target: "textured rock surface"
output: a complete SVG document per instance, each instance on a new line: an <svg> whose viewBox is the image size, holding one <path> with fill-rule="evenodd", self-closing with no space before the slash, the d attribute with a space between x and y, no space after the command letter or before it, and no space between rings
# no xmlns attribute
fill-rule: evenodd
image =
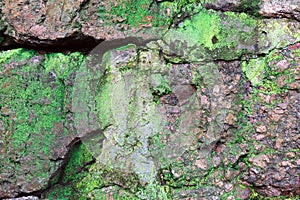
<svg viewBox="0 0 300 200"><path fill-rule="evenodd" d="M299 44L288 47L286 50L275 50L268 56L260 60L264 64L263 75L264 78L259 81L258 88L254 89L251 94L247 94L250 112L248 117L250 121L254 126L255 132L252 137L259 142L256 148L262 152L258 155L252 155L249 159L251 166L248 170L243 179L257 187L259 187L258 192L267 196L282 195L293 195L293 193L299 193L299 168L298 163L299 153L297 149L299 149L299 98L299 72L300 68L299 61ZM253 60L256 64L259 60Z"/></svg>
<svg viewBox="0 0 300 200"><path fill-rule="evenodd" d="M123 38L128 36L151 37L159 37L172 22L172 20L181 19L193 11L189 9L185 10L185 7L190 1L182 1L176 2L144 0L136 2L130 0L116 1L80 0L66 1L58 0L40 1L36 0L24 1L8 1L1 2L0 16L3 15L0 30L5 24L5 36L11 37L19 43L44 45L42 44L55 44L62 42L61 38L80 39L91 37L98 40ZM287 18L300 20L299 7L300 3L299 0L281 1L272 0L272 1L257 0L249 2L242 0L208 1L195 1L207 8L225 11L241 11L256 15L262 15L266 17ZM3 44L8 45L14 43L11 39Z"/></svg>
<svg viewBox="0 0 300 200"><path fill-rule="evenodd" d="M231 60L238 59L243 56L248 55L267 53L274 48L279 48L300 40L300 36L299 31L300 27L300 23L284 19L280 19L270 20L266 19L262 20L254 18L244 13L238 14L227 12L223 13L219 12L202 10L197 14L193 15L190 20L188 19L179 25L179 29L172 29L168 30L161 40L158 41L158 44L166 55L171 55L172 62L177 62L173 58L177 55L179 60L185 59L188 62L194 62L216 60Z"/></svg>
<svg viewBox="0 0 300 200"><path fill-rule="evenodd" d="M120 2L107 0L103 1L91 0L92 1L80 0L67 1L63 0L53 0L45 1L33 0L11 1L7 0L2 3L2 12L4 21L7 26L5 34L20 43L39 45L48 44L57 44L61 39L70 38L75 39L91 37L98 40L123 38L129 35L132 36L136 35L145 37L150 35L142 32L154 32L150 36L157 35L159 30L153 30L141 29L145 27L156 27L161 30L160 26L166 25L167 17L163 6L158 5L150 0L146 0L135 2L131 0L119 1Z"/></svg>
<svg viewBox="0 0 300 200"><path fill-rule="evenodd" d="M55 54L41 55L34 52L20 49L15 49L1 53L1 69L0 74L1 94L0 137L1 165L1 185L0 194L1 198L6 197L13 197L21 193L25 194L44 189L48 186L48 182L57 171L64 161L68 151L68 146L75 136L72 126L68 119L70 96L72 80L71 73L82 61L82 57L78 52L68 56L61 54Z"/></svg>
<svg viewBox="0 0 300 200"><path fill-rule="evenodd" d="M244 1L240 0L210 1L100 1L96 0L84 1L21 1L7 0L0 3L0 43L4 49L16 43L49 51L47 45L55 45L54 51L65 49L65 53L47 53L41 50L14 49L0 52L0 198L39 199L262 199L267 197L299 199L300 192L299 129L300 109L299 104L300 44L299 1ZM77 49L84 51L103 40L107 39L88 55L69 51L76 42ZM140 40L133 38L139 36Z"/></svg>
<svg viewBox="0 0 300 200"><path fill-rule="evenodd" d="M279 17L295 19L299 21L300 19L300 1L298 0L285 0L281 1L271 0L255 0L251 1L239 0L223 0L225 1L220 0L214 1L216 0L206 0L208 1L203 1L203 3L204 7L209 8L226 11L241 11L250 13L256 15L261 15L265 17Z"/></svg>
<svg viewBox="0 0 300 200"><path fill-rule="evenodd" d="M90 177L83 181L84 184L96 182L99 178L106 179L106 184L116 184L137 192L142 186L149 185L146 189L149 193L151 184L158 183L157 177L160 170L176 160L183 154L183 159L188 159L188 154L184 153L191 145L197 137L202 137L197 144L199 155L195 155L196 166L201 165L201 161L205 162L205 158L211 151L211 145L219 140L219 134L222 129L222 121L225 117L224 97L221 78L218 74L217 66L213 63L193 64L174 64L166 63L156 50L139 49L135 46L128 46L118 50L114 50L104 56L103 65L107 67L105 76L102 82L101 89L95 97L99 113L100 128L104 129L103 133L106 139L101 143L102 149L95 148L96 144L84 139L83 142L97 158L97 163L91 170L96 173L105 170L102 174ZM196 177L202 170L196 171L191 166L187 166L185 172L180 170L178 165L178 177L183 173L190 173L190 177ZM137 195L141 198L153 198L142 193ZM127 174L126 179L120 178L120 173ZM200 89L202 82L207 84L205 88ZM205 163L201 170L208 168ZM119 172L115 176L109 174ZM95 126L96 121L90 124ZM204 132L201 136L198 132ZM200 111L205 109L206 113Z"/></svg>

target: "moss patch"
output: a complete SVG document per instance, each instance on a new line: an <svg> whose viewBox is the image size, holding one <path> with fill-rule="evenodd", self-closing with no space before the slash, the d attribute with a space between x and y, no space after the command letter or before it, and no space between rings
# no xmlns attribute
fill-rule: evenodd
<svg viewBox="0 0 300 200"><path fill-rule="evenodd" d="M75 145L73 148L69 157L69 161L65 167L63 172L61 172L60 176L62 177L59 183L53 187L50 191L47 191L43 196L43 198L52 199L77 199L81 197L82 197L82 195L76 187L76 184L82 180L88 173L89 165L93 159L92 155L90 153L82 143L78 144L80 145Z"/></svg>
<svg viewBox="0 0 300 200"><path fill-rule="evenodd" d="M77 69L83 57L77 53L72 56L64 55L65 59L63 63L61 59L52 60L52 56L55 57L55 54L47 55L40 55L35 52L22 49L13 50L2 52L0 56L1 65L0 72L0 85L1 89L0 94L0 119L4 124L4 134L1 134L1 138L4 142L5 151L9 154L2 155L10 158L10 161L6 160L1 163L5 166L9 165L14 169L16 174L32 184L37 188L46 186L49 178L59 165L50 160L55 159L59 155L57 145L66 145L63 139L67 139L69 133L65 127L67 107L66 105L70 100L70 96L67 95L67 90L71 90L68 85L66 80L69 75ZM29 173L24 173L24 168L29 169L34 176ZM64 57L60 54L60 58Z"/></svg>
<svg viewBox="0 0 300 200"><path fill-rule="evenodd" d="M254 86L257 86L261 84L262 82L262 78L263 78L266 67L266 64L265 59L255 59L257 60L251 59L248 63L244 62L242 64L242 70L245 74L248 79Z"/></svg>
<svg viewBox="0 0 300 200"><path fill-rule="evenodd" d="M252 54L256 52L255 42L257 39L257 19L254 18L244 13L238 13L228 12L222 13L211 10L202 9L201 6L197 8L197 13L180 23L178 29L170 29L166 34L163 39L168 45L167 47L163 46L165 49L165 54L170 56L173 62L177 62L198 61L218 59L230 60L239 58L244 54Z"/></svg>
<svg viewBox="0 0 300 200"><path fill-rule="evenodd" d="M219 34L220 30L220 22L221 20L219 16L213 12L209 13L205 10L204 10L198 14L194 16L193 16L191 20L185 20L184 23L180 24L179 29L179 31L185 35L187 37L191 38L195 44L201 44L205 47L211 50L214 46L213 41L212 41L215 36Z"/></svg>
<svg viewBox="0 0 300 200"><path fill-rule="evenodd" d="M169 20L164 14L164 11L160 9L158 5L149 0L134 1L132 0L127 0L112 3L108 6L101 6L98 8L98 12L101 19L104 19L108 24L116 22L120 23L124 23L136 27L143 25L147 26L148 25L154 26L156 27L166 25L168 24Z"/></svg>
<svg viewBox="0 0 300 200"><path fill-rule="evenodd" d="M283 55L277 50L275 50L269 53L266 57L254 59L250 59L248 62L244 61L241 65L242 66L242 70L247 78L252 84L252 85L257 87L260 86L262 91L267 94L279 94L287 91L288 83L290 83L294 80L291 76L291 69L288 67L279 70L276 64L284 59ZM285 82L279 84L278 79L282 76L289 77L291 78L285 78ZM285 65L289 65L287 62Z"/></svg>

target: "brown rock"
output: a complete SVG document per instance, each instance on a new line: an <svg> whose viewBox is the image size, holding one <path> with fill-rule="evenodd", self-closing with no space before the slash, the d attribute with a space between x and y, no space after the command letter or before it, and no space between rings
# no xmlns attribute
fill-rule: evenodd
<svg viewBox="0 0 300 200"><path fill-rule="evenodd" d="M274 112L277 114L283 114L284 112L284 110L283 110L278 107L276 108L275 108Z"/></svg>
<svg viewBox="0 0 300 200"><path fill-rule="evenodd" d="M276 141L275 147L278 149L280 149L284 140L281 138L277 138Z"/></svg>
<svg viewBox="0 0 300 200"><path fill-rule="evenodd" d="M287 154L286 152L286 157L290 158L294 158L296 154L293 152L288 152Z"/></svg>
<svg viewBox="0 0 300 200"><path fill-rule="evenodd" d="M230 125L233 125L236 120L235 116L231 113L229 113L226 118L226 121L224 121Z"/></svg>
<svg viewBox="0 0 300 200"><path fill-rule="evenodd" d="M9 107L3 107L1 110L2 115L6 116L10 115L11 112Z"/></svg>
<svg viewBox="0 0 300 200"><path fill-rule="evenodd" d="M277 71L282 72L290 67L290 63L286 60L283 60L279 61L276 65L276 66L279 70Z"/></svg>
<svg viewBox="0 0 300 200"><path fill-rule="evenodd" d="M243 189L238 189L237 197L240 199L248 199L251 193L251 190L247 188Z"/></svg>
<svg viewBox="0 0 300 200"><path fill-rule="evenodd" d="M225 191L228 192L229 192L233 189L233 185L229 183L226 183L224 187L225 187Z"/></svg>
<svg viewBox="0 0 300 200"><path fill-rule="evenodd" d="M266 126L262 125L261 125L257 127L256 128L256 132L260 133L264 133L268 131L267 130Z"/></svg>
<svg viewBox="0 0 300 200"><path fill-rule="evenodd" d="M299 9L300 11L300 5L298 0L291 1L287 0L277 1L279 0L263 0L259 7L260 7L259 12L261 14L268 17L282 17L295 18L299 20L300 20L300 14Z"/></svg>
<svg viewBox="0 0 300 200"><path fill-rule="evenodd" d="M199 159L201 160L196 160L195 165L200 168L200 169L205 170L209 167L208 166L206 159Z"/></svg>
<svg viewBox="0 0 300 200"><path fill-rule="evenodd" d="M248 161L253 163L253 165L258 166L262 168L266 168L268 162L270 162L270 161L267 155L260 155L255 157L251 157L248 159L250 160Z"/></svg>

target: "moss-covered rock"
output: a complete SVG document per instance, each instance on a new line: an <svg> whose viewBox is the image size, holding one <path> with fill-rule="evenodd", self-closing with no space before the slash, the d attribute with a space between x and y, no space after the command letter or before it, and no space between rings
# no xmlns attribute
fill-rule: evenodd
<svg viewBox="0 0 300 200"><path fill-rule="evenodd" d="M85 195L91 195L95 198L102 198L102 192L96 188L104 188L109 185L117 185L143 199L154 198L155 195L167 197L172 193L159 182L160 169L166 167L180 157L190 146L201 131L206 132L201 141L197 144L198 152L193 159L201 160L210 153L210 145L219 139L218 131L222 130L222 122L225 116L226 110L221 78L219 77L217 66L212 63L206 63L191 65L166 63L159 55L159 50L129 45L107 52L101 60L101 64L97 63L100 59L91 57L87 66L83 65L78 71L78 78L75 84L73 99L73 111L77 113L75 117L77 126L83 136L83 143L93 154L97 158L97 162L91 169L90 174L77 185ZM194 170L192 166L187 166L185 172L191 178L202 170ZM154 195L152 191L157 189L161 191ZM203 106L198 97L202 95ZM174 169L179 170L180 165L175 165ZM205 108L204 113L198 111ZM205 168L202 177L206 174ZM187 159L185 154L182 159Z"/></svg>
<svg viewBox="0 0 300 200"><path fill-rule="evenodd" d="M36 52L22 49L8 50L0 53L0 69L1 99L0 104L1 112L0 116L1 126L1 184L0 197L13 197L20 193L30 193L38 190L45 189L48 185L48 181L61 165L63 159L67 152L67 146L75 135L72 131L71 127L66 118L71 97L68 93L72 91L69 83L71 74L76 70L82 61L82 55L75 53L69 55L57 54L51 54L41 55Z"/></svg>
<svg viewBox="0 0 300 200"><path fill-rule="evenodd" d="M295 138L297 138L297 127L300 127L296 117L299 110L296 102L300 99L297 91L299 88L299 66L298 62L299 58L299 49L298 45L292 45L283 50L275 50L271 52L263 58L251 60L245 65L246 75L254 86L247 96L245 103L245 107L247 111L247 116L254 130L251 135L256 143L256 152L249 157L249 168L241 178L252 184L257 192L261 195L268 196L291 195L299 194L298 191L299 184L294 182L297 178L298 168L294 165L297 162L295 158L299 153ZM251 67L257 64L264 67L260 69L263 73L256 73L256 76L247 76L247 72L253 75L255 73ZM265 176L261 176L261 174L269 174ZM259 74L259 81L256 79ZM251 171L255 171L254 175ZM289 173L292 171L296 173Z"/></svg>
<svg viewBox="0 0 300 200"><path fill-rule="evenodd" d="M261 199L268 197L299 198L299 93L299 50L300 30L297 13L298 5L286 5L285 0L273 5L274 0L266 1L220 0L140 1L74 1L69 5L64 1L5 1L5 23L0 29L17 41L29 44L52 44L62 42L57 38L81 39L90 35L95 39L122 39L105 42L86 58L80 53L47 53L21 49L0 52L0 150L1 154L0 169L0 198L13 197L30 194L52 199ZM274 13L270 8L283 9L280 13ZM139 46L148 39L156 39L143 46ZM285 18L265 19L262 15ZM30 20L22 21L25 15ZM132 39L137 35L143 38Z"/></svg>
<svg viewBox="0 0 300 200"><path fill-rule="evenodd" d="M279 20L258 19L244 13L240 13L226 12L222 13L211 10L202 9L199 13L191 16L191 19L187 19L180 24L178 28L173 28L167 31L162 40L158 40L158 44L162 49L167 59L171 59L173 63L179 60L184 60L187 62L191 62L208 61L220 59L225 60L231 60L238 59L246 55L250 56L256 54L266 53L275 48L281 48L290 44L292 44L300 40L299 35L299 23L288 20Z"/></svg>
<svg viewBox="0 0 300 200"><path fill-rule="evenodd" d="M70 153L66 159L67 163L60 172L55 178L54 182L55 184L50 189L43 193L42 198L51 199L78 199L83 197L81 190L77 188L76 184L80 182L84 177L88 175L88 171L89 167L94 161L92 155L82 143L76 143L72 148Z"/></svg>

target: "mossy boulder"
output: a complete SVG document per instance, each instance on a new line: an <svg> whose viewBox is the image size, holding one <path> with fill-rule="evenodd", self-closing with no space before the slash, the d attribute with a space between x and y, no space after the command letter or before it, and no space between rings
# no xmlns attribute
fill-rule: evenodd
<svg viewBox="0 0 300 200"><path fill-rule="evenodd" d="M224 60L233 60L257 54L267 53L274 48L280 48L296 42L300 40L299 33L299 23L290 20L282 19L271 20L265 19L259 19L244 13L223 12L223 13L212 10L200 9L199 13L195 14L181 23L178 28L173 28L167 31L165 35L158 41L158 45L162 50L167 58L174 62L182 60L189 62L210 61L219 59Z"/></svg>
<svg viewBox="0 0 300 200"><path fill-rule="evenodd" d="M0 130L1 134L0 142L1 160L1 181L0 194L1 198L17 196L20 193L29 193L47 188L49 180L61 166L68 151L68 145L76 135L67 118L67 114L70 109L69 105L71 98L69 94L71 91L70 85L72 72L76 71L82 61L83 57L79 53L74 53L69 55L57 54L50 54L42 55L34 51L21 49L15 49L1 52L0 57L0 82L1 86L0 99L0 122L1 126Z"/></svg>
<svg viewBox="0 0 300 200"><path fill-rule="evenodd" d="M203 159L212 150L208 147L219 139L218 130L222 130L222 122L226 114L226 110L221 78L218 74L217 66L213 63L200 63L191 65L167 63L159 54L159 50L140 47L131 44L106 52L101 59L93 57L93 52L86 65L82 65L78 72L78 78L75 86L73 100L73 110L75 114L75 123L82 134L82 142L96 158L98 162L91 168L90 175L86 177L77 185L85 195L97 195L93 198L100 198L102 193L93 193L94 190L110 185L117 185L143 199L151 198L153 188L161 188L161 195L171 195L160 183L158 177L161 169L169 165L181 156L190 146L202 131L207 133L197 145L199 152L193 159ZM192 173L191 177L195 177L197 172L192 167L187 167L185 173ZM203 95L203 106L200 102L198 95ZM198 112L204 108L206 112ZM205 176L205 168L203 174Z"/></svg>
<svg viewBox="0 0 300 200"><path fill-rule="evenodd" d="M216 0L144 1L72 1L70 5L60 1L4 1L6 17L1 31L20 42L32 45L59 44L67 38L72 41L84 38L108 39L87 57L79 53L49 53L20 49L0 52L0 150L1 154L0 169L0 198L34 195L49 199L261 199L268 197L299 199L299 84L300 30L297 13L298 6L291 3L287 6L286 1L222 1ZM281 11L275 14L268 6ZM30 20L22 21L25 15ZM142 37L133 39L137 35Z"/></svg>

